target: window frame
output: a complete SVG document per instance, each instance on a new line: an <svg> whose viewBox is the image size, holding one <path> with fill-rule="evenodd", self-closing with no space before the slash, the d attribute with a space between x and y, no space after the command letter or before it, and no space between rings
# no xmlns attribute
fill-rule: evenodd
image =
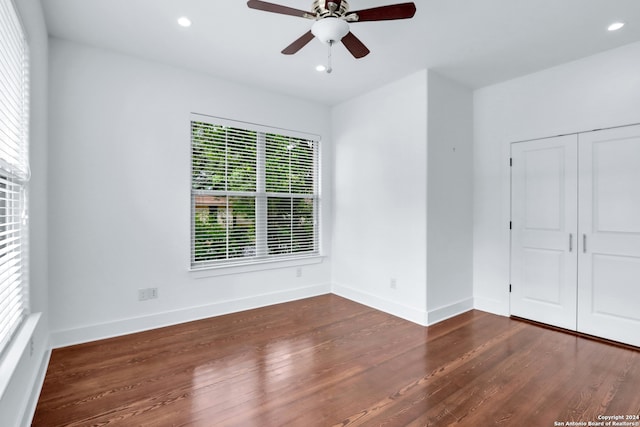
<svg viewBox="0 0 640 427"><path fill-rule="evenodd" d="M193 272L204 272L200 275L204 277L232 272L256 271L275 268L313 264L322 262L320 213L321 209L320 160L321 139L319 135L224 118L196 113L191 113L189 122L190 156L190 237L189 270ZM226 127L256 133L256 171L255 191L207 190L194 190L194 147L193 126L194 122L204 123L213 126ZM255 202L255 256L199 261L195 259L195 235L196 195L201 196L251 197ZM268 134L308 141L313 143L313 190L308 193L276 193L267 191L266 176L266 150ZM313 216L312 251L274 255L268 254L268 240L267 229L269 220L268 209L268 200L281 197L293 200L302 198L311 200L313 204Z"/></svg>

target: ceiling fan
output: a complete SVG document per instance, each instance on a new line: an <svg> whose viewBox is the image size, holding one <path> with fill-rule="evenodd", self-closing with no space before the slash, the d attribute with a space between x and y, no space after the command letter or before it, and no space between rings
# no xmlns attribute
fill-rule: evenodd
<svg viewBox="0 0 640 427"><path fill-rule="evenodd" d="M413 2L389 5L354 11L349 11L349 4L347 0L314 0L312 7L313 11L309 12L259 0L249 0L247 4L249 8L270 12L305 18L315 21L309 31L304 34L284 49L282 53L286 55L294 54L307 44L315 37L329 45L329 59L332 45L340 40L350 53L356 58L361 58L370 53L369 49L349 30L349 23L389 20L405 19L413 17L417 9ZM331 72L330 64L326 72Z"/></svg>

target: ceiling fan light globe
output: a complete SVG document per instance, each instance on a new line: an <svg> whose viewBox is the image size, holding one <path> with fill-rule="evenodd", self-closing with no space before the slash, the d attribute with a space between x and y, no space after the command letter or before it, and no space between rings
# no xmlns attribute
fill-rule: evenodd
<svg viewBox="0 0 640 427"><path fill-rule="evenodd" d="M312 26L311 31L316 38L324 43L328 44L331 42L339 42L349 31L349 25L342 19L332 17L328 17L316 21Z"/></svg>

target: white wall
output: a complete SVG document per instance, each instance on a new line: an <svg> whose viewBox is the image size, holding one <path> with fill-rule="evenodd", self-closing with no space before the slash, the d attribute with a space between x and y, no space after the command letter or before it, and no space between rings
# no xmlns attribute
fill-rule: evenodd
<svg viewBox="0 0 640 427"><path fill-rule="evenodd" d="M334 150L333 280L335 293L422 324L426 323L426 246L427 78L426 71L422 71L334 107L332 111ZM390 278L396 278L396 289L390 287Z"/></svg>
<svg viewBox="0 0 640 427"><path fill-rule="evenodd" d="M504 315L509 314L509 190L509 143L516 141L636 123L640 123L640 42L629 45L513 80L478 90L474 93L474 278L475 304L477 308Z"/></svg>
<svg viewBox="0 0 640 427"><path fill-rule="evenodd" d="M229 83L207 76L65 41L50 39L49 253L51 326L54 347L320 294L330 292L330 260L302 266L302 277L296 277L296 266L286 263L275 264L278 268L261 271L227 270L220 272L189 272L190 234L190 165L189 112L195 112L322 135L323 240L328 256L330 247L330 227L331 149L328 108L292 98ZM137 300L138 288L159 287L159 299L141 302Z"/></svg>
<svg viewBox="0 0 640 427"><path fill-rule="evenodd" d="M48 48L47 33L41 6L39 0L22 0L16 3L28 38L30 50L30 165L32 174L29 186L30 228L29 243L30 261L29 272L30 294L30 309L33 314L10 347L9 352L3 355L2 365L10 359L15 359L16 365L10 362L12 374L8 387L0 400L0 425L12 426L29 425L39 394L49 356L47 257L47 86ZM0 366L0 370L4 371L7 366Z"/></svg>
<svg viewBox="0 0 640 427"><path fill-rule="evenodd" d="M429 324L436 322L473 308L472 264L473 205L473 91L429 70L428 77L428 147L427 250L427 307Z"/></svg>
<svg viewBox="0 0 640 427"><path fill-rule="evenodd" d="M431 71L423 70L335 107L332 112L333 136L335 143L335 178L333 276L334 292L420 324L431 324L473 308L472 289L472 91ZM391 279L395 279L396 287L391 287Z"/></svg>

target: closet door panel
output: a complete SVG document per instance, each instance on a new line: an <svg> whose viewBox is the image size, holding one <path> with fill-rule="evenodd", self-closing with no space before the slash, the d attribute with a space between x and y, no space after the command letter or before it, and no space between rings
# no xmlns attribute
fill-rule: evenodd
<svg viewBox="0 0 640 427"><path fill-rule="evenodd" d="M579 221L580 247L578 263L578 330L585 333L640 346L640 125L585 133L579 136Z"/></svg>
<svg viewBox="0 0 640 427"><path fill-rule="evenodd" d="M512 187L511 314L517 316L573 330L576 328L576 313L577 177L577 136L573 135L512 144Z"/></svg>

